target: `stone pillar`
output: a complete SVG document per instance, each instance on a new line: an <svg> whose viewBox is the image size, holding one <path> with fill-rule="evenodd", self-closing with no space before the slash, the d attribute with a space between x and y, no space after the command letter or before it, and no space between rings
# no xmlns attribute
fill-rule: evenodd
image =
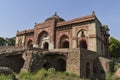
<svg viewBox="0 0 120 80"><path fill-rule="evenodd" d="M72 48L77 48L77 37L76 32L76 28L73 27L72 32Z"/></svg>
<svg viewBox="0 0 120 80"><path fill-rule="evenodd" d="M23 56L22 56L25 61L22 69L23 70L27 71L31 71L32 64L33 60L33 53L31 51L27 51L23 53Z"/></svg>

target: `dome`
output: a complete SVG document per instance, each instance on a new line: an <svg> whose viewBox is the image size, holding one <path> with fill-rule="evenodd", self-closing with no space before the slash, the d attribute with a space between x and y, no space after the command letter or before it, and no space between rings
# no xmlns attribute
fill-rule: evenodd
<svg viewBox="0 0 120 80"><path fill-rule="evenodd" d="M57 23L58 22L66 21L64 19L58 16L56 12L55 13L54 15L50 17L45 20L46 21L54 19L56 19Z"/></svg>

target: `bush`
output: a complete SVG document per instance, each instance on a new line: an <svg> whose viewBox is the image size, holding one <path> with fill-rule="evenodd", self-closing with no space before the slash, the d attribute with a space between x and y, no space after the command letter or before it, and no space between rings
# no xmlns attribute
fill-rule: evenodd
<svg viewBox="0 0 120 80"><path fill-rule="evenodd" d="M36 72L31 73L27 71L22 71L18 74L15 75L18 77L18 79L23 80L82 80L79 78L80 77L75 74L66 72L59 72L54 69L55 68L51 68L47 70L43 69L40 70ZM6 76L2 74L1 76L0 74L0 80L14 80L15 78L15 76L11 74L11 75Z"/></svg>
<svg viewBox="0 0 120 80"><path fill-rule="evenodd" d="M120 80L120 77L115 76L113 73L109 73L105 75L107 76L106 77L105 80Z"/></svg>
<svg viewBox="0 0 120 80"><path fill-rule="evenodd" d="M0 76L0 80L14 80L15 78L15 76L11 74L12 75L7 75L1 74Z"/></svg>
<svg viewBox="0 0 120 80"><path fill-rule="evenodd" d="M33 80L32 75L30 72L26 71L21 71L18 75L19 79L24 80Z"/></svg>

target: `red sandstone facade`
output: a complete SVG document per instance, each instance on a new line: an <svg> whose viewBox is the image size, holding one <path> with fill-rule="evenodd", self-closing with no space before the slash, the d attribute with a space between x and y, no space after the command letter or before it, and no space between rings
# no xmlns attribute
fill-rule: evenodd
<svg viewBox="0 0 120 80"><path fill-rule="evenodd" d="M94 12L90 15L81 17L66 21L58 16L56 13L52 16L48 18L42 23L35 23L35 25L33 29L21 31L18 31L16 35L16 46L22 46L37 47L45 49L51 49L68 48L78 48L78 47L87 49L93 51L97 52L98 54L102 56L109 57L108 46L108 41L109 35L108 31L109 31L108 27L106 25L102 25L100 21L97 18Z"/></svg>

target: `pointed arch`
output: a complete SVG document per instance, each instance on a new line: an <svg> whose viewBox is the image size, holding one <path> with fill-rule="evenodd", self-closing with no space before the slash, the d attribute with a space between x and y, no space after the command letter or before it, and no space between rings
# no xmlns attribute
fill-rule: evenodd
<svg viewBox="0 0 120 80"><path fill-rule="evenodd" d="M60 48L69 48L69 37L67 35L63 34L60 38L59 42L60 40L59 44L60 42Z"/></svg>
<svg viewBox="0 0 120 80"><path fill-rule="evenodd" d="M82 29L77 32L77 37L85 37L87 34L87 30L86 29Z"/></svg>
<svg viewBox="0 0 120 80"><path fill-rule="evenodd" d="M29 47L33 47L33 40L31 39L30 38L27 42L27 46Z"/></svg>
<svg viewBox="0 0 120 80"><path fill-rule="evenodd" d="M40 48L44 48L45 42L47 42L47 45L49 45L49 33L47 31L43 30L43 31L39 33L38 38L38 45ZM48 47L49 47L50 46L48 46ZM46 48L47 48L47 47L46 46Z"/></svg>
<svg viewBox="0 0 120 80"><path fill-rule="evenodd" d="M21 47L22 45L22 40L21 38L18 42L18 46Z"/></svg>

